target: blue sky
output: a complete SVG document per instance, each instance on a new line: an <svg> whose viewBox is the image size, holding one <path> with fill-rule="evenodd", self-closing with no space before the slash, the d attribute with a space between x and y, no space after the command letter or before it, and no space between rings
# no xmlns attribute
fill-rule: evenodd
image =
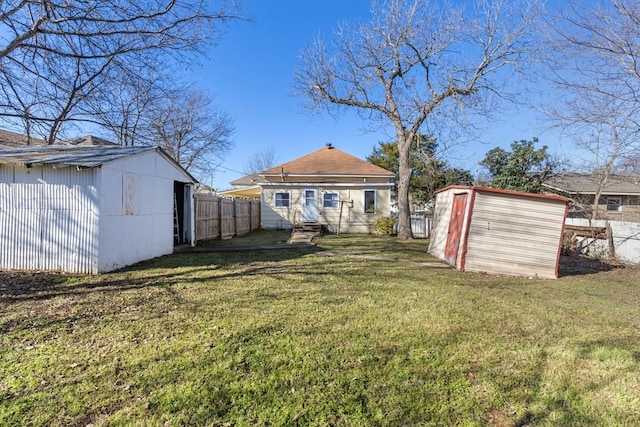
<svg viewBox="0 0 640 427"><path fill-rule="evenodd" d="M249 156L262 149L273 146L280 164L322 148L328 141L341 150L364 159L378 142L395 140L391 129L371 133L364 130L366 124L353 112L334 118L323 112L312 113L302 107L306 99L292 96L293 76L301 49L311 41L315 33L330 39L334 27L343 21L368 20L371 0L310 0L298 1L276 0L249 0L249 13L255 22L231 24L217 46L213 47L201 69L196 71L193 76L199 86L205 88L213 95L215 105L228 112L235 120L234 147L212 177L201 177L202 181L219 190L228 189L230 181L239 178ZM496 146L508 147L512 141L538 136L541 144L549 145L551 154L562 155L563 145L552 132L545 131L545 126L533 111L520 111L507 107L498 122L476 142L462 147L448 160L455 167L462 167L477 173L477 164L488 150Z"/></svg>

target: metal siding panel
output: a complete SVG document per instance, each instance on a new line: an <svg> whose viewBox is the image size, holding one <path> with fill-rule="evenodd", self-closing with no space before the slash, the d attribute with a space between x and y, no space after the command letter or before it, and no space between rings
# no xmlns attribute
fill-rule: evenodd
<svg viewBox="0 0 640 427"><path fill-rule="evenodd" d="M525 275L555 278L558 245L561 237L565 208L564 203L541 199L529 199L510 195L477 193L469 234L465 268L469 271L480 271L503 274Z"/></svg>
<svg viewBox="0 0 640 427"><path fill-rule="evenodd" d="M40 233L40 213L39 181L41 177L41 168L27 168L23 166L4 166L8 170L2 174L3 183L0 187L2 203L0 207L1 212L0 216L2 233L0 236L2 249L0 268L5 269L18 269L31 270L38 269L39 265Z"/></svg>
<svg viewBox="0 0 640 427"><path fill-rule="evenodd" d="M94 218L97 214L97 194L95 186L96 179L99 169L85 169L65 168L59 169L45 168L43 172L44 189L43 200L47 202L43 208L44 220L42 233L43 237L42 260L45 269L82 273L89 273L94 272L94 260L97 256L95 251L97 234Z"/></svg>
<svg viewBox="0 0 640 427"><path fill-rule="evenodd" d="M95 269L97 228L96 209L97 192L94 185L97 173L96 169L88 169L40 167L30 168L14 166L12 182L0 184L0 199L4 201L0 210L0 222L2 229L0 244L2 249L0 267L7 269L32 270L51 270L78 273L94 273ZM3 180L7 178L8 174L2 173Z"/></svg>

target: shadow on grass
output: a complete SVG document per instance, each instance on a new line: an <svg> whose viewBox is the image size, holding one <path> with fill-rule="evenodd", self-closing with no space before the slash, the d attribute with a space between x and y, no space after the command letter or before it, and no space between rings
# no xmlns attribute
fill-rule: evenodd
<svg viewBox="0 0 640 427"><path fill-rule="evenodd" d="M64 295L68 296L86 294L92 292L119 292L150 287L167 288L184 278L188 278L205 270L224 270L233 266L265 263L265 265L250 267L245 269L231 270L229 274L218 275L216 279L245 275L251 275L273 270L271 263L283 262L298 258L318 251L313 245L308 247L276 250L262 250L231 252L173 254L138 263L123 269L94 276L82 276L51 272L0 272L0 303L8 303L23 300L45 300Z"/></svg>
<svg viewBox="0 0 640 427"><path fill-rule="evenodd" d="M559 277L586 275L595 274L612 270L619 267L618 265L609 263L604 261L577 255L565 256L561 256L559 266Z"/></svg>
<svg viewBox="0 0 640 427"><path fill-rule="evenodd" d="M287 262L317 251L313 246L304 249L269 251L169 255L146 261L118 271L94 276L84 276L39 272L0 272L0 308L25 302L31 307L30 318L23 317L0 319L0 333L10 333L25 329L42 330L53 327L66 327L79 321L96 320L100 317L116 313L123 307L113 304L114 298L124 300L131 306L145 307L157 303L157 307L149 312L145 312L144 316L161 317L167 309L166 305L194 304L185 300L179 286L207 282L214 284L224 279L262 275L279 275L284 270L278 263L287 264L286 271L290 274L304 274L312 277L311 267ZM65 298L56 311L51 313L49 301L58 298Z"/></svg>

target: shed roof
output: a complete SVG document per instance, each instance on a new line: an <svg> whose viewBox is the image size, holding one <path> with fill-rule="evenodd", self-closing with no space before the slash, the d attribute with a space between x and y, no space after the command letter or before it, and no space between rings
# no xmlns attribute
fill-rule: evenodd
<svg viewBox="0 0 640 427"><path fill-rule="evenodd" d="M309 154L291 161L263 171L258 174L264 176L285 174L298 175L349 176L372 176L395 177L393 173L385 169L346 153L334 147L329 143L325 147Z"/></svg>
<svg viewBox="0 0 640 427"><path fill-rule="evenodd" d="M599 176L593 174L565 173L554 176L542 185L549 189L570 194L594 194L597 188ZM603 194L607 195L640 195L640 175L635 175L612 174L608 178Z"/></svg>
<svg viewBox="0 0 640 427"><path fill-rule="evenodd" d="M530 193L518 191L501 189L494 188L488 187L466 186L453 185L438 190L435 194L445 191L453 189L462 189L481 192L498 194L511 195L515 196L535 199L552 200L566 203L570 200L561 196L550 194L544 194Z"/></svg>
<svg viewBox="0 0 640 427"><path fill-rule="evenodd" d="M199 182L183 168L161 148L153 146L131 146L109 145L25 145L13 147L0 144L0 164L50 165L73 166L87 168L95 168L107 163L128 157L151 151L156 151L184 173L192 182Z"/></svg>

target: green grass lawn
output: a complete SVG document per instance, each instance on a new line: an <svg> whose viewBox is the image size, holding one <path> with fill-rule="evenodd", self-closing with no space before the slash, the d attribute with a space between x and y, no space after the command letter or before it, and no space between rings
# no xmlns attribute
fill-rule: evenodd
<svg viewBox="0 0 640 427"><path fill-rule="evenodd" d="M261 425L415 426L420 425L501 426L640 425L640 270L619 268L587 274L567 275L557 280L514 278L460 272L429 264L425 240L405 242L379 237L325 236L312 248L290 250L185 254L162 257L122 271L92 277L48 274L0 273L0 425L68 426L137 425L172 425L250 426Z"/></svg>

